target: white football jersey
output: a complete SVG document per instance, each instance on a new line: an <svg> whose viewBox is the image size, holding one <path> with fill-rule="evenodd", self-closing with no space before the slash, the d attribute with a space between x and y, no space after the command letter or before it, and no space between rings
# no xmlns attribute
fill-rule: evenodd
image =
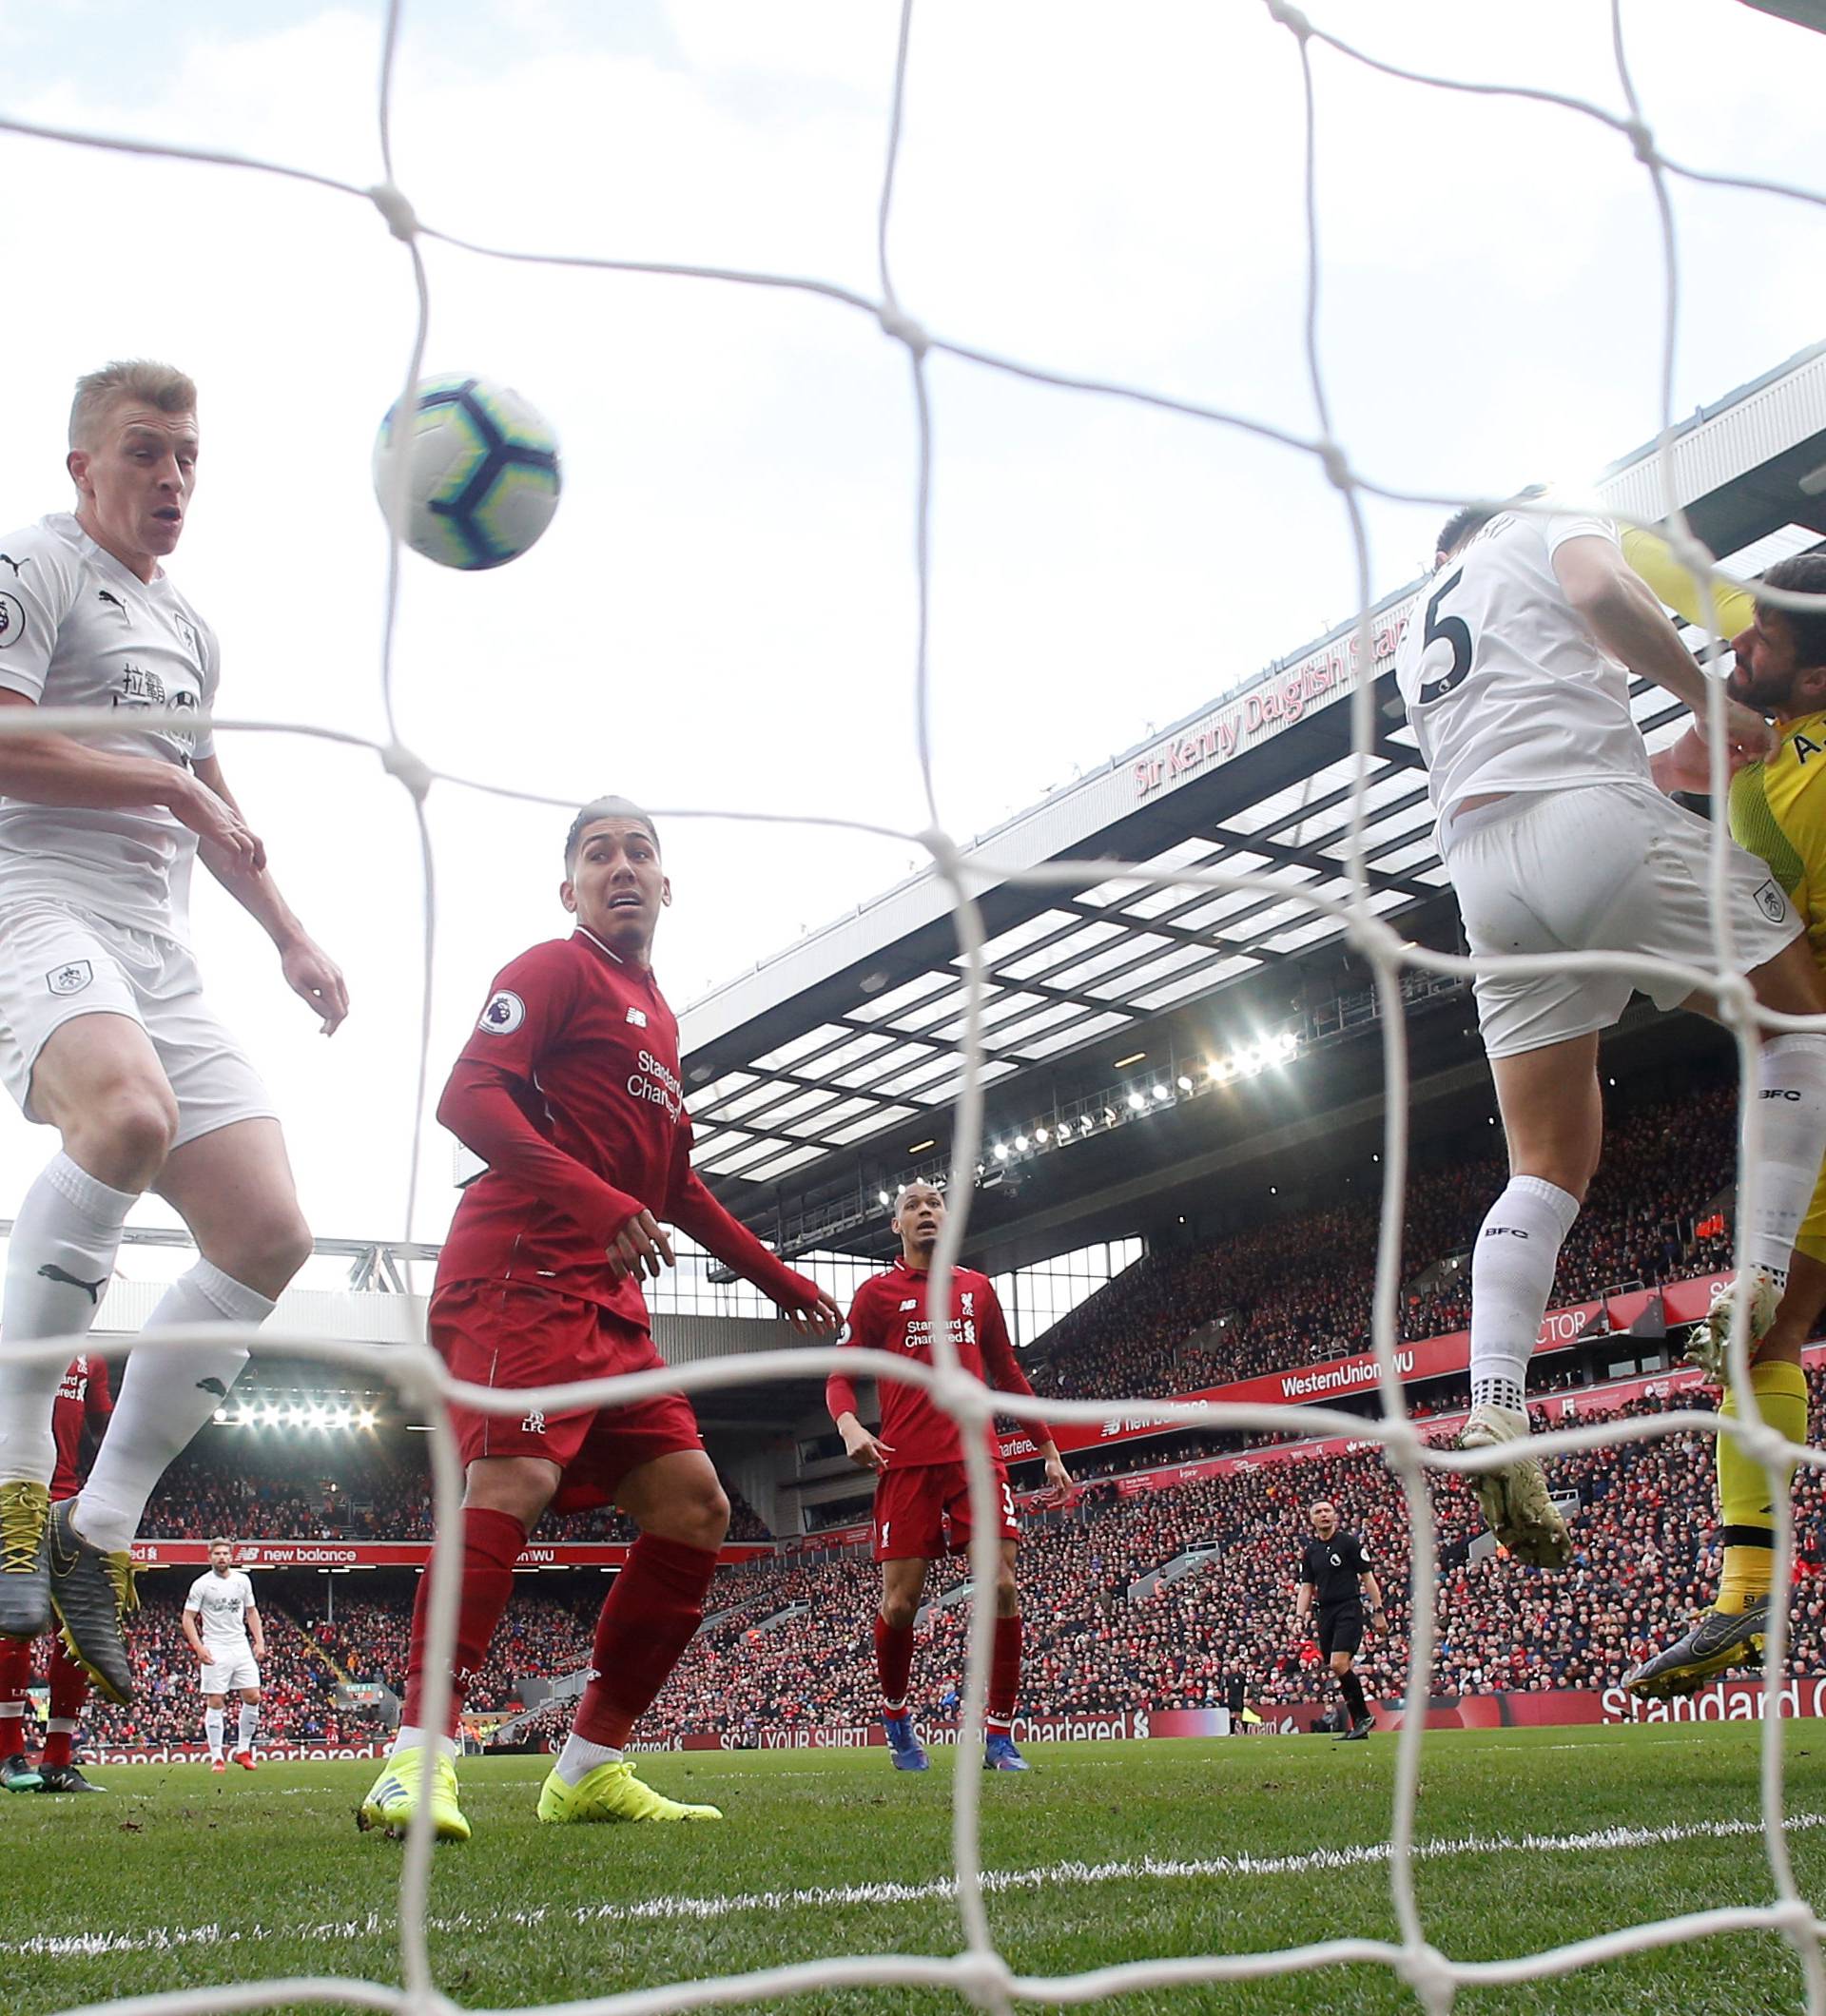
<svg viewBox="0 0 1826 2016"><path fill-rule="evenodd" d="M219 649L213 632L162 572L149 585L87 536L71 514L58 513L0 538L0 686L48 707L80 706L111 708L120 716L120 729L87 743L88 747L186 766L214 754L209 735L135 728L133 712L149 708L205 708L212 705L219 678ZM41 806L0 797L0 906L25 898L66 902L122 924L185 941L195 837L165 808L153 805L105 810Z"/></svg>
<svg viewBox="0 0 1826 2016"><path fill-rule="evenodd" d="M1627 670L1603 650L1564 593L1550 563L1557 547L1573 537L1597 536L1617 542L1609 521L1587 515L1503 513L1471 537L1421 591L1398 653L1395 677L1429 778L1431 803L1442 815L1466 797L1486 793L1549 790L1616 780L1648 782L1647 747L1630 713Z"/></svg>
<svg viewBox="0 0 1826 2016"><path fill-rule="evenodd" d="M205 1648L215 1655L246 1656L249 1651L246 1614L258 1607L250 1579L243 1571L232 1570L225 1576L218 1576L212 1568L200 1576L192 1585L185 1608L199 1615L199 1628Z"/></svg>

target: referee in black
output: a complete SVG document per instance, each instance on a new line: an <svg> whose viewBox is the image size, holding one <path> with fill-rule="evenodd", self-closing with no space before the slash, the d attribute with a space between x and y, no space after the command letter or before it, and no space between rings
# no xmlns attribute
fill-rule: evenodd
<svg viewBox="0 0 1826 2016"><path fill-rule="evenodd" d="M1375 1725L1352 1665L1364 1632L1364 1596L1367 1590L1373 1628L1386 1634L1387 1620L1379 1586L1360 1539L1341 1530L1336 1506L1323 1498L1308 1507L1313 1536L1305 1545L1294 1616L1295 1629L1302 1635L1316 1597L1318 1608L1317 1642L1341 1688L1350 1722L1341 1740L1365 1740Z"/></svg>

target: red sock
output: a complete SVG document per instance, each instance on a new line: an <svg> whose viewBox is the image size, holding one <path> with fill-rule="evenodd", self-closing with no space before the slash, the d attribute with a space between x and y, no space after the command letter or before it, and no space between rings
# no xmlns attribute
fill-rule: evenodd
<svg viewBox="0 0 1826 2016"><path fill-rule="evenodd" d="M527 1540L526 1528L510 1514L489 1508L470 1507L464 1509L461 1579L453 1667L453 1688L445 1734L456 1735L467 1684L484 1662L492 1638L511 1595L514 1566ZM419 1582L415 1604L402 1721L422 1727L423 1662L427 1642L433 1569L429 1564Z"/></svg>
<svg viewBox="0 0 1826 2016"><path fill-rule="evenodd" d="M83 1707L88 1698L89 1685L87 1674L69 1658L60 1639L54 1641L49 1670L49 1697L48 1729L42 1761L53 1765L69 1765L72 1761L72 1743Z"/></svg>
<svg viewBox="0 0 1826 2016"><path fill-rule="evenodd" d="M0 1754L11 1755L25 1750L27 1695L30 1680L31 1646L27 1640L0 1639Z"/></svg>
<svg viewBox="0 0 1826 2016"><path fill-rule="evenodd" d="M717 1566L718 1553L651 1534L642 1534L630 1550L628 1564L617 1577L600 1614L592 1654L594 1675L579 1700L573 1728L580 1737L607 1747L622 1748L638 1719L654 1699L700 1624L705 1595Z"/></svg>
<svg viewBox="0 0 1826 2016"><path fill-rule="evenodd" d="M1021 1665L1021 1619L1018 1616L996 1618L986 1708L986 1726L1002 1735L1008 1731L1015 1716Z"/></svg>
<svg viewBox="0 0 1826 2016"><path fill-rule="evenodd" d="M22 1639L0 1638L0 1705L24 1702L29 1686L31 1670L31 1643Z"/></svg>
<svg viewBox="0 0 1826 2016"><path fill-rule="evenodd" d="M914 1648L914 1633L912 1627L893 1627L878 1613L874 1621L874 1644L884 1711L896 1715L904 1714Z"/></svg>

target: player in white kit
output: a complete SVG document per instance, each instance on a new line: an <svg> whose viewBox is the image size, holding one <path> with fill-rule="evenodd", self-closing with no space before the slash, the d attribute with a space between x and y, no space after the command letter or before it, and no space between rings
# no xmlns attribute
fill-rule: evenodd
<svg viewBox="0 0 1826 2016"><path fill-rule="evenodd" d="M1397 660L1397 682L1428 774L1442 848L1473 955L1617 953L1625 961L1603 973L1564 966L1536 978L1476 978L1479 1020L1506 1135L1511 1179L1482 1225L1472 1256L1471 1413L1460 1446L1480 1447L1526 1438L1526 1369L1551 1293L1557 1259L1599 1164L1603 1128L1598 1042L1639 987L1661 1006L1713 1012L1712 997L1683 981L1629 971L1628 959L1650 955L1714 971L1721 960L1708 908L1708 824L1661 795L1628 703L1631 674L1665 688L1705 722L1706 679L1649 588L1629 569L1610 522L1594 516L1512 510L1457 513L1439 535L1435 572L1410 620ZM1826 1033L1795 1033L1764 1039L1758 1068L1764 1162L1757 1221L1738 1226L1739 1262L1754 1270L1753 1335L1766 1330L1826 1149ZM1732 845L1726 885L1737 957L1763 1005L1798 1016L1821 1012L1826 998L1799 921L1763 862ZM1500 1541L1526 1562L1563 1565L1571 1542L1537 1462L1525 1458L1474 1480L1485 1517ZM1760 714L1727 701L1725 731L1735 756L1760 757L1773 740ZM1728 1320L1728 1296L1708 1320L1715 1329Z"/></svg>
<svg viewBox="0 0 1826 2016"><path fill-rule="evenodd" d="M223 1537L210 1541L210 1568L193 1582L181 1616L184 1634L201 1663L200 1683L205 1701L204 1729L214 1772L223 1772L224 1710L228 1693L239 1693L241 1702L233 1760L250 1772L257 1768L252 1747L259 1721L260 1683L259 1664L265 1657L263 1631L250 1578L233 1566L234 1543Z"/></svg>
<svg viewBox="0 0 1826 2016"><path fill-rule="evenodd" d="M171 366L113 363L77 382L67 461L77 507L0 536L0 705L16 724L38 706L110 709L109 733L90 740L39 731L0 734L0 1076L29 1118L57 1128L63 1144L20 1204L9 1247L0 1327L0 1637L36 1637L54 1607L73 1654L109 1699L129 1700L133 1684L119 1618L133 1603L128 1547L156 1480L224 1397L246 1355L242 1347L142 1343L131 1354L109 1435L80 1495L50 1508L51 1407L68 1353L36 1365L9 1359L5 1346L87 1333L111 1275L123 1226L139 1194L152 1188L185 1219L203 1256L159 1301L145 1329L262 1322L310 1250L277 1119L258 1075L204 1000L187 934L188 881L197 856L274 940L285 979L333 1031L347 1011L343 979L285 905L227 785L209 732L138 719L151 709L186 715L213 704L220 670L216 637L160 565L177 546L195 486L198 448L195 386Z"/></svg>

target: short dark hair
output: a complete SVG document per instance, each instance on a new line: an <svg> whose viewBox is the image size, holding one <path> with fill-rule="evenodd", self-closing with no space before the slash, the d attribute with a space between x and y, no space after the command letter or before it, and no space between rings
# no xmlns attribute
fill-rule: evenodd
<svg viewBox="0 0 1826 2016"><path fill-rule="evenodd" d="M582 835L589 826L606 818L618 818L640 823L646 826L657 848L659 844L656 827L651 815L632 802L620 796L610 795L594 800L581 807L573 819L567 835L564 855L567 876L573 871Z"/></svg>
<svg viewBox="0 0 1826 2016"><path fill-rule="evenodd" d="M1436 551L1449 556L1471 537L1514 504L1534 500L1545 494L1547 485L1537 483L1528 485L1516 492L1502 505L1472 504L1462 507L1446 521L1437 537Z"/></svg>
<svg viewBox="0 0 1826 2016"><path fill-rule="evenodd" d="M1792 630L1803 668L1826 667L1826 604L1816 610L1801 611L1759 602L1759 609L1777 612ZM1786 558L1770 567L1761 577L1762 585L1792 591L1826 596L1826 553L1816 552Z"/></svg>
<svg viewBox="0 0 1826 2016"><path fill-rule="evenodd" d="M1467 506L1457 510L1445 523L1436 538L1436 552L1449 556L1467 540L1498 514L1494 509L1481 506Z"/></svg>

